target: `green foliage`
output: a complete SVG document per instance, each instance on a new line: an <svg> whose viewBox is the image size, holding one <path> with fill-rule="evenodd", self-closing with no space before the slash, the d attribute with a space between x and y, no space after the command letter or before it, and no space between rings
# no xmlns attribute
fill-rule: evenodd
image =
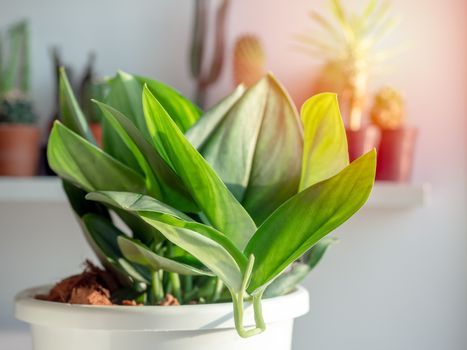
<svg viewBox="0 0 467 350"><path fill-rule="evenodd" d="M108 82L109 91L105 103L95 101L104 119L104 149L95 146L84 117L63 74L61 99L63 122L54 125L48 144L48 156L51 167L64 181L65 190L87 238L103 265L120 279L128 292L149 304L159 303L166 293L172 292L182 303L224 300L228 294L233 303L235 323L239 334L246 338L266 329L261 310L261 296L275 296L290 292L319 261L333 240L325 237L350 217L365 203L373 186L375 171L375 151L370 152L348 165L346 138L335 95L322 93L305 102L300 116L281 85L270 74L249 89L240 87L200 117L199 108L162 83L120 72ZM254 307L256 326L246 330L243 324L243 299L250 299ZM111 210L121 217L133 234L126 234L116 227L109 215Z"/></svg>

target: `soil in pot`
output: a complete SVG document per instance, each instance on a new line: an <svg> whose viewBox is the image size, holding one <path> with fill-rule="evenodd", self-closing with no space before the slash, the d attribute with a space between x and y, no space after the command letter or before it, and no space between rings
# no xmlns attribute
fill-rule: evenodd
<svg viewBox="0 0 467 350"><path fill-rule="evenodd" d="M0 176L33 176L37 174L39 155L39 147L40 131L38 127L33 125L13 124L0 124Z"/></svg>
<svg viewBox="0 0 467 350"><path fill-rule="evenodd" d="M118 291L124 288L115 277L110 273L97 267L91 262L88 259L85 263L85 268L82 273L65 278L59 282L45 295L36 295L37 299L41 300L64 303L87 305L114 305L137 306L143 305L132 299L127 299L119 297ZM165 298L159 304L165 306L174 306L179 305L178 299L168 293Z"/></svg>
<svg viewBox="0 0 467 350"><path fill-rule="evenodd" d="M413 164L414 148L416 140L417 132L416 128L400 128L398 129L383 129L381 135L381 140L378 152L378 157L376 177L377 180L393 181L406 182L410 180L412 172Z"/></svg>
<svg viewBox="0 0 467 350"><path fill-rule="evenodd" d="M380 130L375 126L371 125L367 125L360 128L356 130L346 129L346 133L348 144L349 156L349 160L352 161L356 159L362 155L368 152L374 148L378 148L380 140Z"/></svg>

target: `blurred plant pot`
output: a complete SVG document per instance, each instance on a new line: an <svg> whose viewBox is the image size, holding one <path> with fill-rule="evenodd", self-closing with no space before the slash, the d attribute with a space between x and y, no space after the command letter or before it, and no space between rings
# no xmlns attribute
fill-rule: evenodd
<svg viewBox="0 0 467 350"><path fill-rule="evenodd" d="M38 127L34 125L18 124L0 124L0 176L32 176L36 175L38 170L40 131Z"/></svg>
<svg viewBox="0 0 467 350"><path fill-rule="evenodd" d="M91 132L96 140L97 145L101 147L102 145L102 126L100 123L96 123L94 122L89 124L91 131Z"/></svg>
<svg viewBox="0 0 467 350"><path fill-rule="evenodd" d="M409 181L411 177L413 165L414 146L416 141L417 131L415 128L402 128L398 129L383 129L381 135L381 140L378 152L378 157L376 179L379 180L405 182Z"/></svg>
<svg viewBox="0 0 467 350"><path fill-rule="evenodd" d="M357 130L346 129L347 140L348 142L349 158L351 162L374 148L378 148L380 140L380 131L377 127L372 125L367 125L369 126L364 126Z"/></svg>
<svg viewBox="0 0 467 350"><path fill-rule="evenodd" d="M47 293L51 286L25 290L16 296L15 314L18 319L30 323L33 337L34 350L126 350L130 349L147 350L178 350L182 349L199 350L256 350L260 349L277 350L291 350L293 320L309 311L309 293L301 286L295 291L286 295L263 300L263 309L267 327L264 333L245 339L240 337L235 330L231 303L207 304L175 306L105 306L73 305L34 299L34 295ZM253 308L250 304L245 310L245 326L254 326Z"/></svg>

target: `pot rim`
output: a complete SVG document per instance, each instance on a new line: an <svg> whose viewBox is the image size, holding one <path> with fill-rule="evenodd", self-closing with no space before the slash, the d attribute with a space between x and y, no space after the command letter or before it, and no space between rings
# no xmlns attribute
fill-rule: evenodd
<svg viewBox="0 0 467 350"><path fill-rule="evenodd" d="M51 285L26 289L16 295L15 300L15 318L36 325L55 328L67 328L101 330L164 331L174 331L207 330L234 328L233 309L232 303L205 304L173 306L128 306L114 305L108 306L80 305L46 301L35 299L35 295L47 293ZM306 314L309 309L309 292L299 285L296 290L286 295L266 299L262 300L264 318L267 324L292 319ZM252 305L246 301L244 325L249 326L255 325Z"/></svg>

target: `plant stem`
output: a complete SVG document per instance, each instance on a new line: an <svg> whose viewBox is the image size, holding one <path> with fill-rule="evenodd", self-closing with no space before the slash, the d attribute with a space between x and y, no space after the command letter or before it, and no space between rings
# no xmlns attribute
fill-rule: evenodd
<svg viewBox="0 0 467 350"><path fill-rule="evenodd" d="M224 283L218 277L214 286L213 292L210 299L213 304L219 300L224 287Z"/></svg>
<svg viewBox="0 0 467 350"><path fill-rule="evenodd" d="M172 288L172 292L173 294L178 300L181 304L183 302L182 298L180 281L179 274L172 272L170 273L169 274L169 279L171 283Z"/></svg>
<svg viewBox="0 0 467 350"><path fill-rule="evenodd" d="M157 271L157 270L152 272L152 290L154 297L154 301L156 304L160 302L164 299L164 292L161 275L164 272L160 271Z"/></svg>
<svg viewBox="0 0 467 350"><path fill-rule="evenodd" d="M261 300L264 290L265 289L260 289L257 293L253 295L255 326L254 328L246 329L243 324L244 304L243 305L245 291L249 283L254 263L254 256L251 255L248 262L248 266L247 266L240 291L233 293L231 290L234 312L234 319L237 332L241 337L245 338L253 336L263 332L266 328L262 313Z"/></svg>

